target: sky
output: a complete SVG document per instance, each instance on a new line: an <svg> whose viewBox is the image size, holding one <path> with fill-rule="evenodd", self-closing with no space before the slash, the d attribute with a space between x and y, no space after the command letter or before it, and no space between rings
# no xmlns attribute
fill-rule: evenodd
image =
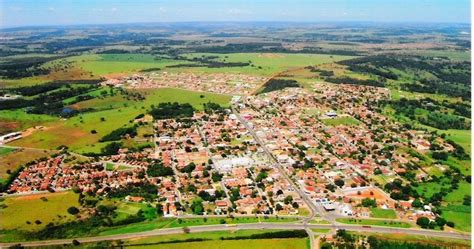
<svg viewBox="0 0 474 249"><path fill-rule="evenodd" d="M363 21L376 22L420 22L453 23L470 23L470 0L232 0L90 0L0 0L0 27L10 27L52 25L101 24L151 22L230 21L282 21L305 22Z"/></svg>

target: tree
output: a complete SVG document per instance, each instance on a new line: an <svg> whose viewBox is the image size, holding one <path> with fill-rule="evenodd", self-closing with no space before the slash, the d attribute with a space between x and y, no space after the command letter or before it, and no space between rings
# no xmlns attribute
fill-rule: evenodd
<svg viewBox="0 0 474 249"><path fill-rule="evenodd" d="M161 215L162 217L164 213L163 212L163 207L161 203L159 203L156 205L156 209L157 215L161 217Z"/></svg>
<svg viewBox="0 0 474 249"><path fill-rule="evenodd" d="M435 221L438 226L442 227L446 224L446 220L444 218L440 217L436 217Z"/></svg>
<svg viewBox="0 0 474 249"><path fill-rule="evenodd" d="M416 208L420 208L423 207L423 204L418 198L416 199L412 202L412 207Z"/></svg>
<svg viewBox="0 0 474 249"><path fill-rule="evenodd" d="M72 206L68 208L67 211L69 214L74 215L78 214L79 213L79 209L73 206Z"/></svg>
<svg viewBox="0 0 474 249"><path fill-rule="evenodd" d="M362 206L367 207L377 207L376 201L375 199L365 198L361 201Z"/></svg>
<svg viewBox="0 0 474 249"><path fill-rule="evenodd" d="M203 200L200 198L194 198L191 205L191 210L192 210L194 214L199 215L203 214L204 208L202 204Z"/></svg>
<svg viewBox="0 0 474 249"><path fill-rule="evenodd" d="M283 208L278 202L275 207L276 212L277 211L279 211L283 210Z"/></svg>
<svg viewBox="0 0 474 249"><path fill-rule="evenodd" d="M284 202L285 204L289 204L293 201L293 197L290 195L284 198Z"/></svg>
<svg viewBox="0 0 474 249"><path fill-rule="evenodd" d="M334 181L335 185L336 185L340 187L344 186L345 183L344 180L341 179L337 179Z"/></svg>
<svg viewBox="0 0 474 249"><path fill-rule="evenodd" d="M416 224L423 228L428 228L429 224L430 224L430 220L426 217L419 217L416 222Z"/></svg>

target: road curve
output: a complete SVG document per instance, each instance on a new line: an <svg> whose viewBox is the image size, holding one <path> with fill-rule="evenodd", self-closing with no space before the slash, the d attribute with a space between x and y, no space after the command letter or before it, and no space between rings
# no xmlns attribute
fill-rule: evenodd
<svg viewBox="0 0 474 249"><path fill-rule="evenodd" d="M188 227L186 232L194 233L201 232L224 231L243 229L267 229L304 230L309 228L320 229L344 229L349 231L373 233L394 233L416 235L421 235L433 237L467 240L471 240L471 235L467 233L446 232L442 231L427 230L404 228L381 227L377 226L367 227L359 225L349 225L317 224L285 223L249 223L247 224L226 224L212 225ZM142 232L103 236L76 238L75 239L82 243L106 241L134 239L154 236L185 233L184 228L167 228L163 229L158 229ZM27 242L0 243L0 248L7 248L10 246L20 244L25 247L33 247L57 245L71 244L73 239L59 239L57 240L31 241Z"/></svg>

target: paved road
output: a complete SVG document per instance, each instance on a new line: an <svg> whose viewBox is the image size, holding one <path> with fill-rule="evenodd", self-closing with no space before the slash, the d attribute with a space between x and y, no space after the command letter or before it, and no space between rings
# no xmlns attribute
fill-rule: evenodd
<svg viewBox="0 0 474 249"><path fill-rule="evenodd" d="M244 229L284 229L288 230L307 229L344 229L349 231L364 232L389 233L395 233L415 235L420 235L432 237L437 237L466 240L471 240L470 234L455 233L440 231L401 228L379 227L373 226L369 228L358 225L344 225L322 224L309 224L287 223L250 223L248 224L222 225L213 225L189 227L188 232L193 233L201 232L226 231ZM185 232L183 228L167 228L165 229L159 229L143 232L104 236L80 238L76 238L80 243L132 239L162 235L176 234L180 234ZM61 239L59 240L53 240L35 241L20 243L26 247L60 245L72 243L72 239ZM19 243L0 243L0 248L6 248Z"/></svg>
<svg viewBox="0 0 474 249"><path fill-rule="evenodd" d="M292 186L295 190L300 196L310 210L312 214L306 218L306 222L308 222L314 218L318 214L323 218L334 224L336 223L334 218L319 206L316 206L310 198L302 191L300 187L296 185L293 181L286 173L285 169L280 165L278 161L273 154L269 151L267 147L261 140L257 135L253 129L240 115L233 105L231 108L233 112L239 120L246 128L256 141L261 147L267 155L270 158L274 161L275 165L279 170L282 175Z"/></svg>

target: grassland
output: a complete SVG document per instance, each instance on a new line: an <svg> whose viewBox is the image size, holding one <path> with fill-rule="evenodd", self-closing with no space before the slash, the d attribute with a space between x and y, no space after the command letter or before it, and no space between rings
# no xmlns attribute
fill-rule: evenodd
<svg viewBox="0 0 474 249"><path fill-rule="evenodd" d="M391 209L372 208L371 209L372 217L377 218L395 219L397 218L396 212L392 209Z"/></svg>
<svg viewBox="0 0 474 249"><path fill-rule="evenodd" d="M410 228L411 226L409 223L396 221L383 220L367 219L363 219L343 218L339 218L338 217L337 222L348 224L366 225L381 226L393 227L406 228Z"/></svg>
<svg viewBox="0 0 474 249"><path fill-rule="evenodd" d="M306 248L307 244L306 239L298 238L293 238L289 239L270 239L248 240L226 240L217 242L213 241L188 242L184 243L171 243L154 245L146 246L128 246L128 248L152 248L181 249L185 244L185 248L190 249L203 249L207 248L211 249L226 249L241 248L244 244L246 249L258 249L262 248L285 249L301 249Z"/></svg>
<svg viewBox="0 0 474 249"><path fill-rule="evenodd" d="M374 236L379 239L393 241L402 242L423 243L427 243L432 245L441 246L451 247L458 248L455 246L462 246L461 248L468 246L470 249L471 242L467 240L451 239L436 237L420 235L413 235L398 233L383 234L383 233L349 232L351 234L365 236Z"/></svg>
<svg viewBox="0 0 474 249"><path fill-rule="evenodd" d="M15 151L16 150L15 148L1 147L0 148L0 156L5 156Z"/></svg>
<svg viewBox="0 0 474 249"><path fill-rule="evenodd" d="M203 110L203 104L211 101L227 107L231 97L226 95L222 95L209 93L204 93L178 89L166 88L161 89L145 90L136 90L144 95L146 99L143 101L124 100L120 107L85 113L79 116L75 116L66 120L59 120L42 130L34 132L32 135L11 143L11 145L40 148L53 149L61 145L66 145L72 150L79 153L90 152L98 152L106 144L97 142L104 135L109 133L113 130L125 126L139 114L145 113L148 108L152 105L156 105L163 102L170 102L189 103L199 110ZM116 103L115 96L105 98L100 103L106 107L112 103ZM98 134L91 134L90 130L96 130ZM106 120L101 121L102 117ZM96 106L100 109L102 107Z"/></svg>
<svg viewBox="0 0 474 249"><path fill-rule="evenodd" d="M203 53L193 53L185 55L190 58L205 56L219 56L218 61L233 62L251 62L254 66L222 68L194 68L190 70L209 72L219 72L242 73L257 75L272 75L290 69L292 69L332 62L353 58L350 56L326 55L318 54L294 54L272 53L237 53L225 54Z"/></svg>
<svg viewBox="0 0 474 249"><path fill-rule="evenodd" d="M451 204L446 207L441 207L442 213L442 217L449 221L451 221L455 223L455 229L457 229L463 231L470 232L471 230L471 218L472 216L471 211L471 207L469 206L457 205L451 205Z"/></svg>
<svg viewBox="0 0 474 249"><path fill-rule="evenodd" d="M352 117L336 117L338 118L323 119L321 120L324 124L332 126L345 125L357 125L361 123L356 119Z"/></svg>
<svg viewBox="0 0 474 249"><path fill-rule="evenodd" d="M223 224L222 220L226 224L250 223L263 222L294 222L298 220L295 218L278 218L270 217L266 219L265 218L247 217L237 217L233 219L229 218L200 218L178 219L170 219L166 218L156 219L152 221L141 222L118 227L104 229L99 235L110 235L128 233L148 231L153 229L166 228L187 227L205 225L212 225Z"/></svg>
<svg viewBox="0 0 474 249"><path fill-rule="evenodd" d="M166 66L178 64L181 61L159 58L149 54L89 54L77 56L67 58L66 60L76 67L85 72L90 72L93 77L114 74L118 74L138 72L145 69L156 68L163 68ZM61 60L51 62L50 66L55 63L60 63Z"/></svg>
<svg viewBox="0 0 474 249"><path fill-rule="evenodd" d="M0 111L0 134L6 133L10 132L23 130L34 126L41 125L51 122L57 121L58 118L47 115L31 114L27 113L22 109L15 110L4 110Z"/></svg>
<svg viewBox="0 0 474 249"><path fill-rule="evenodd" d="M23 149L18 149L14 151L8 152L10 153L0 155L0 182L8 177L7 170L13 171L19 167L19 166L31 161L50 155L52 153L49 151L39 150L33 149L29 149L21 148Z"/></svg>
<svg viewBox="0 0 474 249"><path fill-rule="evenodd" d="M67 208L74 206L79 207L78 198L77 194L70 192L62 192L58 193L51 193L13 197L7 197L1 203L5 205L6 207L0 209L0 227L3 229L11 230L13 229L31 231L39 230L45 227L50 222L57 224L73 220L73 216L67 213ZM35 221L40 221L40 224L36 224ZM32 224L27 224L28 222Z"/></svg>

